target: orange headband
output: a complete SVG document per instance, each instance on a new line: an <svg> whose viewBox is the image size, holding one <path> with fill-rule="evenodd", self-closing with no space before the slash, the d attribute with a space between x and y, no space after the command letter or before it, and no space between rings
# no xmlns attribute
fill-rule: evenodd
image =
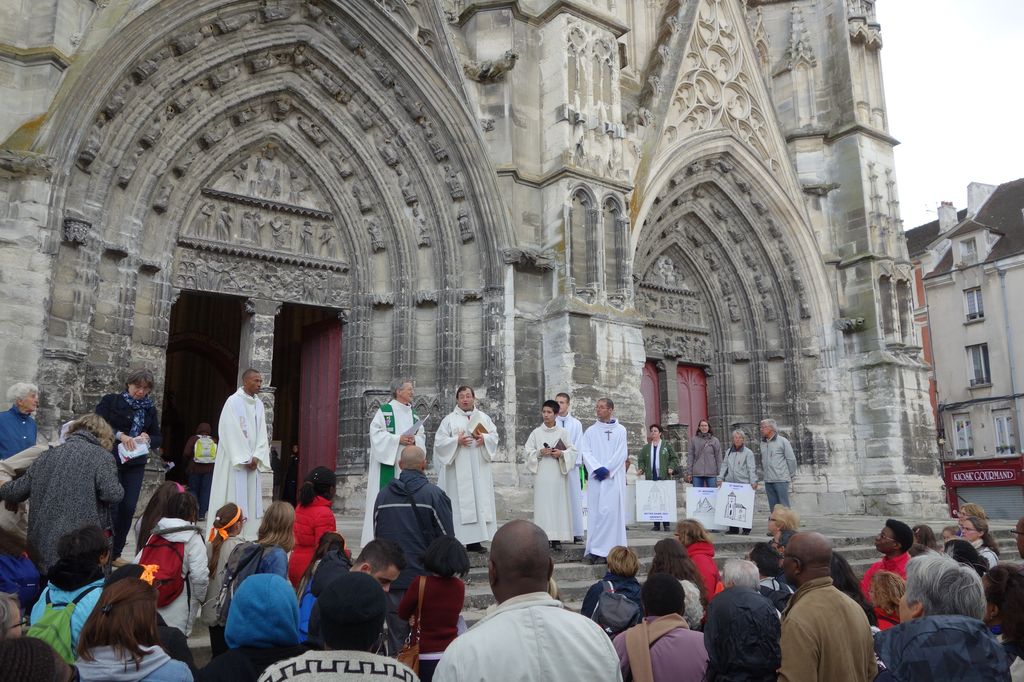
<svg viewBox="0 0 1024 682"><path fill-rule="evenodd" d="M221 527L211 526L209 537L209 541L213 542L215 536L219 535L223 541L229 537L227 531L231 527L238 522L241 516L241 508L236 505L236 513L232 519L228 523Z"/></svg>

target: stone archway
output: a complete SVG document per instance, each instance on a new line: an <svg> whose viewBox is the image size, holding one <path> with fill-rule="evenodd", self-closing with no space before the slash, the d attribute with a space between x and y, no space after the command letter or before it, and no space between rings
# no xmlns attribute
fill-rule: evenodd
<svg viewBox="0 0 1024 682"><path fill-rule="evenodd" d="M115 385L126 366L163 367L170 307L180 291L202 291L247 297L249 362L268 371L274 317L284 301L334 308L346 321L340 415L343 470L361 474L366 413L395 373L416 375L424 394L436 396L458 380L488 387L489 398L503 398L503 357L484 350L499 321L503 303L501 250L516 244L477 125L450 77L456 65L434 6L399 12L372 1L255 2L251 0L212 0L201 2L153 2L74 67L37 147L56 159L55 215L63 215L59 238L41 377L50 386L70 387L57 406L56 420Z"/></svg>
<svg viewBox="0 0 1024 682"><path fill-rule="evenodd" d="M835 422L828 401L808 401L808 388L821 380L814 374L835 359L821 356L822 336L827 328L831 303L829 285L804 218L774 183L766 181L765 170L740 147L723 138L719 144L679 149L664 171L652 199L644 206L634 259L637 310L645 317L644 337L648 359L664 362L669 404L665 412L683 419L671 398L676 394L676 367L702 368L707 376L708 412L717 431L741 428L754 437L758 420L770 415L786 426L804 463L827 464L831 449L817 436Z"/></svg>

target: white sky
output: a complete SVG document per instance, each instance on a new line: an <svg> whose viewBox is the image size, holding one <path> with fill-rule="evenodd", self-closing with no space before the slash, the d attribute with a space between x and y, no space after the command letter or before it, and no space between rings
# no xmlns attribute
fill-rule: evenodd
<svg viewBox="0 0 1024 682"><path fill-rule="evenodd" d="M882 62L890 133L902 143L895 150L897 179L904 227L909 229L936 219L935 207L942 200L952 201L958 210L966 207L966 185L972 181L998 184L1024 176L1024 0L877 0L876 11L883 37Z"/></svg>

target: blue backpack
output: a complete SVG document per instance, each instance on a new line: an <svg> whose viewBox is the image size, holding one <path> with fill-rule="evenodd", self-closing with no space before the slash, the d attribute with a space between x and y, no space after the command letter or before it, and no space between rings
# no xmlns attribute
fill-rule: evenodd
<svg viewBox="0 0 1024 682"><path fill-rule="evenodd" d="M20 556L0 555L0 592L12 593L18 596L22 610L26 610L34 604L40 593L40 574L30 559L24 554Z"/></svg>

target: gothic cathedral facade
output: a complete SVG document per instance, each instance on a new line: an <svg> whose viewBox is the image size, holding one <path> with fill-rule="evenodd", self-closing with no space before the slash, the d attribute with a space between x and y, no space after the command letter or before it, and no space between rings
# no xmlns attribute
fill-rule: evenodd
<svg viewBox="0 0 1024 682"><path fill-rule="evenodd" d="M360 508L369 421L396 375L416 377L416 409L436 422L452 408L456 385L471 384L503 433L495 478L505 510L522 506L521 445L538 421L540 402L561 390L573 394L573 411L587 423L597 398L609 396L638 450L647 424L658 421L681 443L705 415L723 442L742 429L756 452L758 420L773 417L797 451L796 505L823 513L934 513L941 502L926 370L912 323L911 272L902 231L880 65L882 40L872 0L47 0L27 12L0 9L0 89L8 105L0 118L0 274L0 383L33 380L41 386L43 432L88 409L134 366L154 369L166 429L186 438L197 421L216 422L219 406L247 365L261 369L274 438L303 452L302 468L327 463L346 476L338 491L346 508Z"/></svg>

